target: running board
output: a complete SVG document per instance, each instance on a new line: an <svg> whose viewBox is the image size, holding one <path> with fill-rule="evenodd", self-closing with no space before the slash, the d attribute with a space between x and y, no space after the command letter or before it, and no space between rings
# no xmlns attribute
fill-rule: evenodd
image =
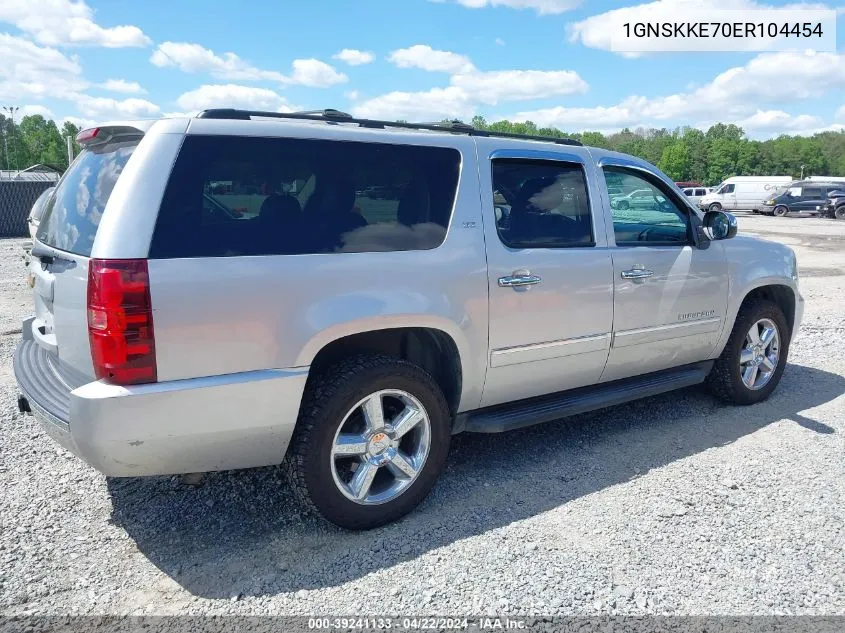
<svg viewBox="0 0 845 633"><path fill-rule="evenodd" d="M715 363L711 360L636 377L585 387L468 412L457 416L453 432L498 433L552 421L566 417L624 403L635 400L702 383Z"/></svg>

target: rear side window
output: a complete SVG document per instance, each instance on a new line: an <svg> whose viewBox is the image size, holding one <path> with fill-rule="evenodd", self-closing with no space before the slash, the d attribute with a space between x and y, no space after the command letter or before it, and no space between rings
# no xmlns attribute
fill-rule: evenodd
<svg viewBox="0 0 845 633"><path fill-rule="evenodd" d="M584 172L580 164L552 161L513 159L493 160L492 174L494 210L498 235L506 246L517 249L530 248L559 248L593 246L594 242L588 194Z"/></svg>
<svg viewBox="0 0 845 633"><path fill-rule="evenodd" d="M460 168L460 152L450 148L282 138L251 138L220 136L187 136L167 187L158 218L149 254L151 258L209 257L421 250L435 248L444 242L454 203Z"/></svg>
<svg viewBox="0 0 845 633"><path fill-rule="evenodd" d="M139 139L108 144L83 151L66 172L59 183L53 196L47 201L36 237L40 242L59 249L86 257L90 256L99 223L111 193L127 162L137 146Z"/></svg>

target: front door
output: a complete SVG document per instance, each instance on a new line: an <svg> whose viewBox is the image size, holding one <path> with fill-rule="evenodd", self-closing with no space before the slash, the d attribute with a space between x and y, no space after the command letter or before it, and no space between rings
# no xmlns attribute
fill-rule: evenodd
<svg viewBox="0 0 845 633"><path fill-rule="evenodd" d="M706 359L717 342L727 307L727 265L722 245L718 242L706 242L701 249L695 243L691 216L694 212L656 175L636 167L614 163L609 159L602 162L602 170L608 186L632 190L648 189L651 193L651 205L628 209L611 208L615 245L613 249L614 307L613 340L602 382L665 369Z"/></svg>
<svg viewBox="0 0 845 633"><path fill-rule="evenodd" d="M482 401L482 407L596 383L605 365L610 343L613 312L612 263L597 191L599 184L585 149L573 148L569 151L533 153L529 159L523 151L492 151L492 169L481 172L485 236L488 260L489 310L489 363ZM479 139L480 153L486 147L483 140Z"/></svg>

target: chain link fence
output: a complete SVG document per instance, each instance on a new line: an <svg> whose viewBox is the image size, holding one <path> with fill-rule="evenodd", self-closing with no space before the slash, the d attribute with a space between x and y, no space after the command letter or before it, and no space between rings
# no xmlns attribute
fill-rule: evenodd
<svg viewBox="0 0 845 633"><path fill-rule="evenodd" d="M0 179L0 238L19 237L27 237L29 234L27 222L27 218L34 203L40 194L48 188L55 185L55 181L47 180L28 181L24 180L8 180Z"/></svg>

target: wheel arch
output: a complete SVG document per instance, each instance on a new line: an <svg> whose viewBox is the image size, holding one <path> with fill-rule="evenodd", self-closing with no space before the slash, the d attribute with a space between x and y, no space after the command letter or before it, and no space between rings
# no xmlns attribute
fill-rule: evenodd
<svg viewBox="0 0 845 633"><path fill-rule="evenodd" d="M756 299L768 300L776 304L783 312L789 328L787 340L791 340L794 333L796 321L797 293L796 289L784 280L780 279L764 280L745 290L740 301L735 302L726 322L718 344L710 357L718 357L726 345L732 331L738 315L743 306Z"/></svg>
<svg viewBox="0 0 845 633"><path fill-rule="evenodd" d="M347 357L362 353L384 354L409 361L425 369L434 379L443 392L452 414L457 414L462 404L472 397L473 385L466 383L465 378L468 370L465 365L469 357L465 342L458 336L432 324L420 325L382 325L378 327L360 327L350 331L339 330L323 334L303 349L298 364L310 366L310 373L315 376L323 369Z"/></svg>

